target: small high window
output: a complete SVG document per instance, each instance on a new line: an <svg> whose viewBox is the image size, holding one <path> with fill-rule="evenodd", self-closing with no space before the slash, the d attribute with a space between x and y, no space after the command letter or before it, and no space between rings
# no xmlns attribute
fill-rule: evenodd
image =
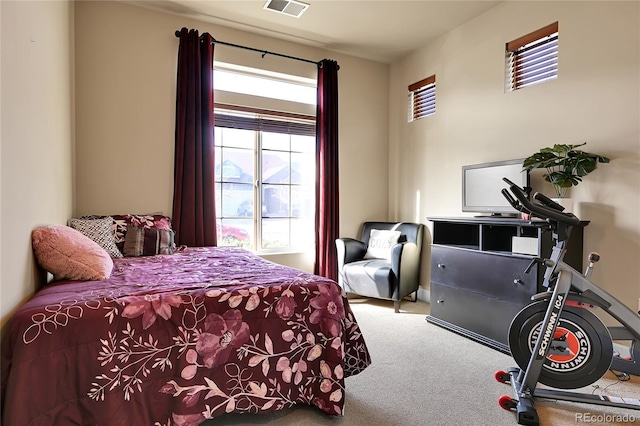
<svg viewBox="0 0 640 426"><path fill-rule="evenodd" d="M558 21L552 24L512 41L506 44L506 91L512 91L535 84L557 78L558 68Z"/></svg>
<svg viewBox="0 0 640 426"><path fill-rule="evenodd" d="M409 95L409 102L408 121L410 122L435 113L436 105L436 79L434 75L408 86Z"/></svg>

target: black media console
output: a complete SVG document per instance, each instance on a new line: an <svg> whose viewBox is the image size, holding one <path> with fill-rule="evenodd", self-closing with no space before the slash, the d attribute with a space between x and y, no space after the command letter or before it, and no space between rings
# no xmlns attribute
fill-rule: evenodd
<svg viewBox="0 0 640 426"><path fill-rule="evenodd" d="M522 308L531 302L531 296L546 289L542 286L544 267L537 264L526 274L525 270L534 257L549 258L552 247L552 233L545 228L537 227L534 222L513 218L481 217L451 218L447 217L432 217L427 219L433 223L431 257L430 314L426 320L508 354L508 329L512 319ZM583 221L580 226L574 227L567 246L565 262L578 270L582 270L583 229L589 222Z"/></svg>

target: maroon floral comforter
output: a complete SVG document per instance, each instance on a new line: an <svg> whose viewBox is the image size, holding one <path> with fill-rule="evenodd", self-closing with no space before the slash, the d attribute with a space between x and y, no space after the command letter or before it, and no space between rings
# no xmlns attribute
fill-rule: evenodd
<svg viewBox="0 0 640 426"><path fill-rule="evenodd" d="M333 281L267 261L249 252L235 248L191 248L173 255L115 259L112 276L106 281L62 282L47 286L21 307L9 323L2 340L2 420L5 425L194 425L229 412L265 413L299 404L311 404L332 415L342 415L345 396L344 378L359 373L370 364L369 353L344 293Z"/></svg>

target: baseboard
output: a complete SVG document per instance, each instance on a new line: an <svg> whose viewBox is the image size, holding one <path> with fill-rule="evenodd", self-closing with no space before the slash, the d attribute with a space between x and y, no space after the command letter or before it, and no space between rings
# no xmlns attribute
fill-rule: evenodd
<svg viewBox="0 0 640 426"><path fill-rule="evenodd" d="M430 303L430 291L429 289L419 288L417 291L417 299L423 302Z"/></svg>

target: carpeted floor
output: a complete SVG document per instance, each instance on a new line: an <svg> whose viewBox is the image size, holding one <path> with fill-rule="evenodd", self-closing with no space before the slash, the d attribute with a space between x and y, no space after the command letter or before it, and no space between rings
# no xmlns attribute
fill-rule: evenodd
<svg viewBox="0 0 640 426"><path fill-rule="evenodd" d="M345 413L344 417L330 417L312 407L297 407L266 415L247 415L231 414L205 422L205 426L270 424L287 426L311 425L370 426L403 425L412 426L424 425L497 426L517 425L515 412L506 411L498 405L498 399L502 394L512 396L511 385L496 382L494 373L516 365L508 356L425 321L425 317L429 311L429 305L422 302L403 302L400 314L393 313L393 302L362 298L350 298L350 304L360 325L372 357L372 365L358 375L346 379L346 394ZM540 400L536 403L541 426L574 426L581 423L598 424L640 424L640 411L566 402ZM619 382L611 375L580 391L640 399L640 378L634 376L631 381Z"/></svg>

